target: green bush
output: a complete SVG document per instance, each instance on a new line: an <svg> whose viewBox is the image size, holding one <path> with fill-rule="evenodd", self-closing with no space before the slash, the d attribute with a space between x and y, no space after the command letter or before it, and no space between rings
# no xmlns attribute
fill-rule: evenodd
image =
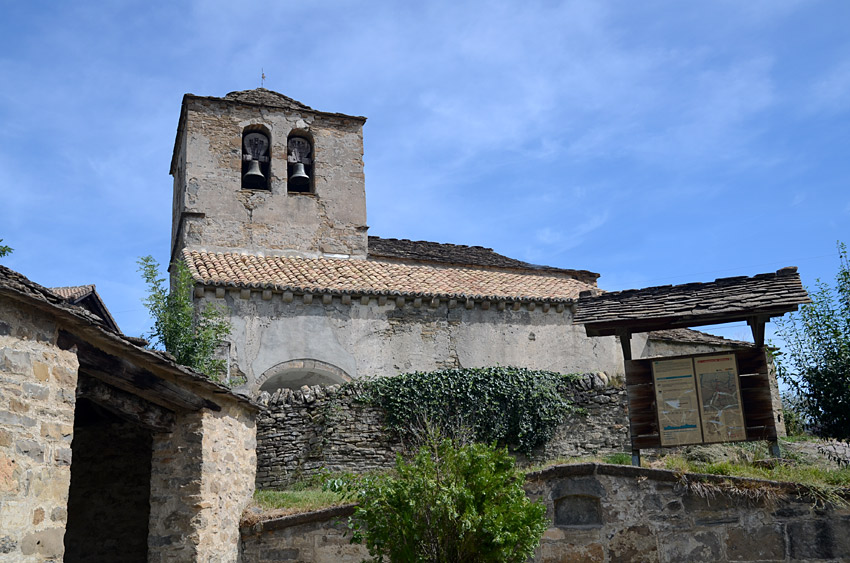
<svg viewBox="0 0 850 563"><path fill-rule="evenodd" d="M428 421L454 437L467 432L474 441L509 445L528 455L534 447L545 444L568 414L576 411L564 396L569 384L576 380L576 376L550 372L499 366L473 369L450 369L431 372L417 372L356 383L360 387L363 399L382 408L385 412L387 428L404 438L415 438L414 434L422 428L423 421Z"/></svg>
<svg viewBox="0 0 850 563"><path fill-rule="evenodd" d="M547 526L544 506L527 498L522 487L524 477L514 466L514 461L506 450L481 444L461 445L450 439L431 438L430 442L422 446L409 462L398 456L395 475L330 480L328 484L331 489L346 491L360 504L348 522L353 534L352 543L365 543L374 561L447 563L452 562L524 562L532 555Z"/></svg>

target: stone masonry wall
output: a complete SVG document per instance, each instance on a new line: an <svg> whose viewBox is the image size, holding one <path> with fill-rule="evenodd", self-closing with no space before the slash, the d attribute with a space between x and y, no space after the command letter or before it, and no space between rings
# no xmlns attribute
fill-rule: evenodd
<svg viewBox="0 0 850 563"><path fill-rule="evenodd" d="M339 386L306 386L299 390L280 389L273 395L262 395L261 400L267 407L257 418L257 488L263 489L283 487L299 479L314 475L323 470L360 472L391 467L402 445L383 430L383 412L378 408L362 404L350 395L340 394ZM606 375L600 374L584 374L572 387L568 395L574 405L585 410L585 414L572 415L557 429L553 440L533 453L530 459L534 462L564 457L623 451L628 448L628 427L625 391L619 387L610 385Z"/></svg>
<svg viewBox="0 0 850 563"><path fill-rule="evenodd" d="M78 363L74 353L61 350L55 346L57 330L53 322L39 313L17 306L14 301L1 301L0 306L0 559L19 562L62 561L64 549L63 539L67 517L67 504L70 480L71 448Z"/></svg>
<svg viewBox="0 0 850 563"><path fill-rule="evenodd" d="M178 415L173 433L154 435L151 475L151 508L149 525L148 558L149 562L194 561L236 562L238 558L238 523L242 511L251 499L254 488L253 478L256 468L256 429L250 413L238 406L225 404L220 412L203 411Z"/></svg>
<svg viewBox="0 0 850 563"><path fill-rule="evenodd" d="M532 561L539 563L571 562L600 563L800 562L847 561L850 557L850 510L816 506L812 499L791 490L781 494L782 485L770 482L712 476L687 476L715 489L709 496L696 494L676 472L599 464L556 466L529 476L525 487L528 495L545 503L550 524ZM358 562L369 555L363 546L349 544L350 535L345 535L345 519L352 511L351 506L271 520L242 529L242 561L256 563L269 563L273 561ZM774 502L746 501L734 491L767 488L781 491Z"/></svg>

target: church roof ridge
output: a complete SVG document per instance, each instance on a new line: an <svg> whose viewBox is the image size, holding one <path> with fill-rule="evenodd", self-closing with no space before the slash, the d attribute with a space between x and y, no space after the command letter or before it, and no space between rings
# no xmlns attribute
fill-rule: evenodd
<svg viewBox="0 0 850 563"><path fill-rule="evenodd" d="M368 254L370 258L376 258L472 266L516 269L568 275L594 286L600 274L586 270L569 269L535 264L515 259L498 253L488 247L426 241L368 236Z"/></svg>

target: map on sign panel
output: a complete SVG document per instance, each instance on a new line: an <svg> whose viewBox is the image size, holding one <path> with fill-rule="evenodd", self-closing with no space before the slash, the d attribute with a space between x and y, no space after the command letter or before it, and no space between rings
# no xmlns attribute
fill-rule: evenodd
<svg viewBox="0 0 850 563"><path fill-rule="evenodd" d="M699 391L704 435L704 440L706 443L746 440L746 431L741 403L737 369L734 354L716 356L698 357L694 359Z"/></svg>

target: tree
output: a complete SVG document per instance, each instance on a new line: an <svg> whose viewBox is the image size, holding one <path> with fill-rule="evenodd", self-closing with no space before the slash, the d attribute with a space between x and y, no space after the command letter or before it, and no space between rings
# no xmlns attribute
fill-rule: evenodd
<svg viewBox="0 0 850 563"><path fill-rule="evenodd" d="M10 247L6 245L0 244L0 257L3 257L7 255L12 253L13 249ZM3 239L0 239L0 243L2 243Z"/></svg>
<svg viewBox="0 0 850 563"><path fill-rule="evenodd" d="M838 242L839 264L835 287L818 280L814 291L809 292L813 303L803 305L798 313L777 321L777 333L784 342L783 351L777 358L778 373L789 384L799 397L799 407L817 435L841 439L850 439L850 267L845 243Z"/></svg>
<svg viewBox="0 0 850 563"><path fill-rule="evenodd" d="M395 475L352 478L346 484L359 504L349 521L354 543L365 543L375 561L444 563L455 562L524 562L532 555L548 525L543 504L529 500L522 487L525 476L515 468L513 459L506 450L482 444L459 445L455 440L432 438L408 462L398 455Z"/></svg>
<svg viewBox="0 0 850 563"><path fill-rule="evenodd" d="M160 345L175 358L178 363L188 366L208 375L216 381L222 381L226 372L225 360L214 357L216 349L230 333L230 324L223 309L209 305L196 313L192 298L194 281L185 263L178 261L173 264L173 286L169 292L165 285L166 279L160 275L158 263L149 255L138 260L139 270L148 286L148 296L143 301L152 316L154 324L147 338L155 345Z"/></svg>

